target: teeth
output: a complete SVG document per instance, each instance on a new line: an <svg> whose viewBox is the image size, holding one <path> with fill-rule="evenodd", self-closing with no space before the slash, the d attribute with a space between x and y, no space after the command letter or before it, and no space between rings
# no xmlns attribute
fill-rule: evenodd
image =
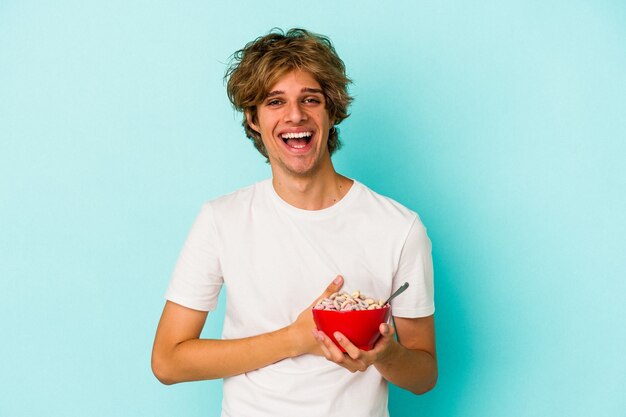
<svg viewBox="0 0 626 417"><path fill-rule="evenodd" d="M282 135L282 138L285 139L290 139L299 138L310 137L312 134L312 132L302 132L298 133L286 133Z"/></svg>

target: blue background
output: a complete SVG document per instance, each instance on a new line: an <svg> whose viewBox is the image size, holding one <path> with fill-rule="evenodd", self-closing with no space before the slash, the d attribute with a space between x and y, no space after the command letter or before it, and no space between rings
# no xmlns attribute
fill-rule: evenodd
<svg viewBox="0 0 626 417"><path fill-rule="evenodd" d="M626 246L626 3L619 1L430 1L378 2L358 1L274 2L240 1L235 3L124 1L5 1L0 2L0 352L0 416L218 416L220 405L220 380L162 387L150 372L150 351L168 279L186 235L202 202L270 176L269 168L247 139L226 97L222 78L230 53L273 27L301 26L331 36L354 81L352 116L340 126L345 146L334 158L337 169L419 212L434 244L440 382L434 391L420 397L392 388L390 396L391 416L626 416L625 250ZM223 307L208 319L207 337L220 335Z"/></svg>

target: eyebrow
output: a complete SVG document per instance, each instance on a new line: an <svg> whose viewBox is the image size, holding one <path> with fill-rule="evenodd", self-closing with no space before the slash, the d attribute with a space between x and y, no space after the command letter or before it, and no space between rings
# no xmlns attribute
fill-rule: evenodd
<svg viewBox="0 0 626 417"><path fill-rule="evenodd" d="M306 87L301 90L301 93L313 93L322 94L323 96L323 91L322 89ZM267 98L279 95L283 94L286 92L279 90L275 90L270 92L266 95L266 99Z"/></svg>

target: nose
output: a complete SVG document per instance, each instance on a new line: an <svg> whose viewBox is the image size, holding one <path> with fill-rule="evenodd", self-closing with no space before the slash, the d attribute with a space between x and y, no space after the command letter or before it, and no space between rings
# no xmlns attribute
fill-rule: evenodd
<svg viewBox="0 0 626 417"><path fill-rule="evenodd" d="M301 108L300 103L291 103L286 106L285 117L285 121L294 123L298 124L307 119L305 111Z"/></svg>

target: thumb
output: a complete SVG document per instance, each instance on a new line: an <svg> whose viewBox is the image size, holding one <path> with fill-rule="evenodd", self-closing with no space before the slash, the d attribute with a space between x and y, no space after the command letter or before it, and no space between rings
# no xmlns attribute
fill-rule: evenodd
<svg viewBox="0 0 626 417"><path fill-rule="evenodd" d="M329 284L323 293L314 303L315 304L320 300L328 297L334 293L339 291L339 290L342 286L344 281L342 276L341 275L337 275L335 279Z"/></svg>
<svg viewBox="0 0 626 417"><path fill-rule="evenodd" d="M395 330L393 326L387 323L382 323L379 327L380 332L383 337L391 337L395 334Z"/></svg>

